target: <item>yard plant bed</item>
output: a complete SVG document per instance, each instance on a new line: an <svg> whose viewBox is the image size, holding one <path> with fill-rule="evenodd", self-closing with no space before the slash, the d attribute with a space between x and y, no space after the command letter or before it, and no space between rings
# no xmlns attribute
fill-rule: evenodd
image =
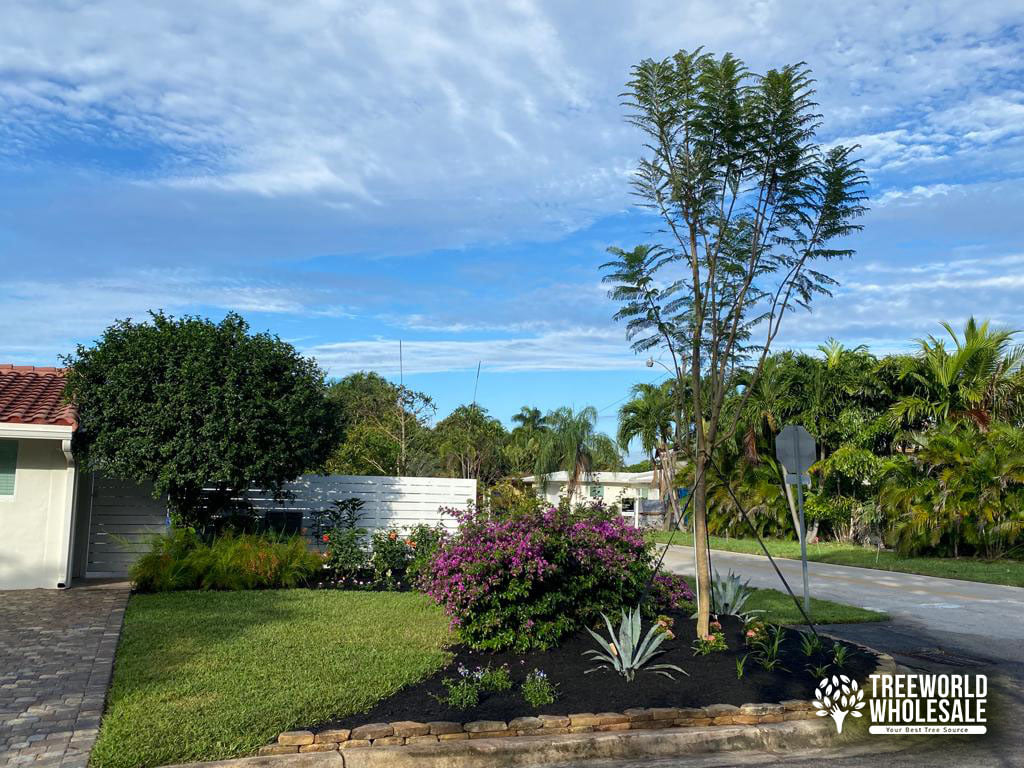
<svg viewBox="0 0 1024 768"><path fill-rule="evenodd" d="M569 638L555 649L532 652L475 652L462 647L453 648L454 660L434 674L385 698L363 712L319 724L314 730L350 729L368 723L407 721L507 721L529 715L619 712L636 708L694 708L717 704L773 703L811 698L819 679L806 667L826 664L832 661L832 640L823 639L823 650L808 658L802 653L799 632L788 628L779 654L780 666L771 672L763 670L751 653L745 664L743 678L737 677L737 660L747 654L742 623L734 617L721 618L729 650L701 656L694 653L695 623L685 614L675 614L675 639L661 645L665 651L653 662L678 665L690 676L675 674L675 681L643 670L632 683L608 669L584 674L596 664L582 653L598 646L585 630ZM508 665L513 686L505 692L481 693L478 705L468 709L452 709L444 702L447 692L442 680L457 677L460 665L471 670L489 665L492 669ZM519 686L533 669L542 669L559 688L556 702L534 709L524 701ZM848 645L848 657L841 672L859 679L874 671L878 659L859 648Z"/></svg>

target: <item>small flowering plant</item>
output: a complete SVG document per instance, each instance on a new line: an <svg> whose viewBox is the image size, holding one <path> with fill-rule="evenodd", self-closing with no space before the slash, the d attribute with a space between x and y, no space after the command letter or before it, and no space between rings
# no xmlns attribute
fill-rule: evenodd
<svg viewBox="0 0 1024 768"><path fill-rule="evenodd" d="M675 638L675 633L671 630L674 626L674 619L668 616L663 615L659 615L655 622L655 627L656 631L666 636L666 638L670 640Z"/></svg>
<svg viewBox="0 0 1024 768"><path fill-rule="evenodd" d="M545 672L535 668L526 677L521 686L522 695L527 704L536 709L552 704L557 700L557 684L552 683Z"/></svg>
<svg viewBox="0 0 1024 768"><path fill-rule="evenodd" d="M744 630L744 640L747 647L756 647L762 643L766 638L767 629L765 623L759 620L754 620L746 623Z"/></svg>
<svg viewBox="0 0 1024 768"><path fill-rule="evenodd" d="M471 670L462 663L456 669L456 678L445 677L441 682L448 694L444 697L436 697L443 704L454 710L464 710L477 706L482 692L503 692L511 689L512 683L508 665L493 668L489 665Z"/></svg>
<svg viewBox="0 0 1024 768"><path fill-rule="evenodd" d="M720 622L716 620L710 623L709 628L709 634L702 638L698 636L693 645L693 650L698 655L708 655L715 652L720 652L728 650L728 646L725 637L725 635Z"/></svg>

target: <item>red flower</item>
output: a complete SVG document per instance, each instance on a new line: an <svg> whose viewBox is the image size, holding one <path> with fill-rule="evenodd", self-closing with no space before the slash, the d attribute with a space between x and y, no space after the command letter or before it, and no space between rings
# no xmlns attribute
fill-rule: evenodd
<svg viewBox="0 0 1024 768"><path fill-rule="evenodd" d="M323 534L322 539L323 542L325 543L329 542L330 539L329 534Z"/></svg>

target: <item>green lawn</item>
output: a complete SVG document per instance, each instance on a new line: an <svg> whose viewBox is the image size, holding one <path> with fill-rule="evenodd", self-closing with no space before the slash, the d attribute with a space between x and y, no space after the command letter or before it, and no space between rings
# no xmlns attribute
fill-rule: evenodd
<svg viewBox="0 0 1024 768"><path fill-rule="evenodd" d="M332 717L361 711L401 687L429 675L447 660L442 646L448 638L448 621L426 597L416 594L283 590L252 592L188 592L134 596L129 603L106 713L91 760L91 768L130 768L243 755L272 740L281 730L314 724Z"/></svg>
<svg viewBox="0 0 1024 768"><path fill-rule="evenodd" d="M439 610L420 594L290 590L230 592L186 592L133 596L129 602L107 708L89 768L137 768L250 754L285 730L368 709L374 702L432 673L447 660L448 621ZM745 608L765 610L765 620L779 623L800 623L802 619L788 596L771 590L757 590ZM812 604L813 620L824 623L880 620L885 615L815 599Z"/></svg>
<svg viewBox="0 0 1024 768"><path fill-rule="evenodd" d="M768 623L788 624L806 624L805 620L791 598L787 593L769 589L756 589L743 608L744 612L758 610L765 612L759 617ZM889 618L888 614L864 609L821 599L811 598L810 619L817 624L856 623L883 621Z"/></svg>
<svg viewBox="0 0 1024 768"><path fill-rule="evenodd" d="M811 561L995 584L1024 587L1024 561L1016 560L987 561L973 558L949 558L927 557L902 558L890 551L878 551L872 548L834 542L819 542L808 545L808 557ZM755 539L711 537L710 542L713 549L742 553L762 555L763 551ZM800 543L791 540L767 539L765 543L774 557L800 559ZM672 540L674 544L692 546L692 535L679 531ZM667 542L671 533L659 531L651 533L652 539L660 543Z"/></svg>

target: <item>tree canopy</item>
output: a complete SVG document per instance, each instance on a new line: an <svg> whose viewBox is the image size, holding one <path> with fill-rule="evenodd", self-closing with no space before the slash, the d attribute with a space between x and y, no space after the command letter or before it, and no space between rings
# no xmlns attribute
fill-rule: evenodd
<svg viewBox="0 0 1024 768"><path fill-rule="evenodd" d="M214 490L213 498L223 499L252 485L277 490L286 482L322 464L340 436L338 411L325 396L324 374L315 362L298 354L292 346L267 333L252 334L242 317L230 313L219 323L197 317L176 318L155 311L146 322L119 321L107 329L95 346L81 346L68 358L67 395L77 405L80 420L79 439L87 468L138 482L152 481L155 494L167 494L176 513L187 523L199 522L210 507L203 501L205 488Z"/></svg>

